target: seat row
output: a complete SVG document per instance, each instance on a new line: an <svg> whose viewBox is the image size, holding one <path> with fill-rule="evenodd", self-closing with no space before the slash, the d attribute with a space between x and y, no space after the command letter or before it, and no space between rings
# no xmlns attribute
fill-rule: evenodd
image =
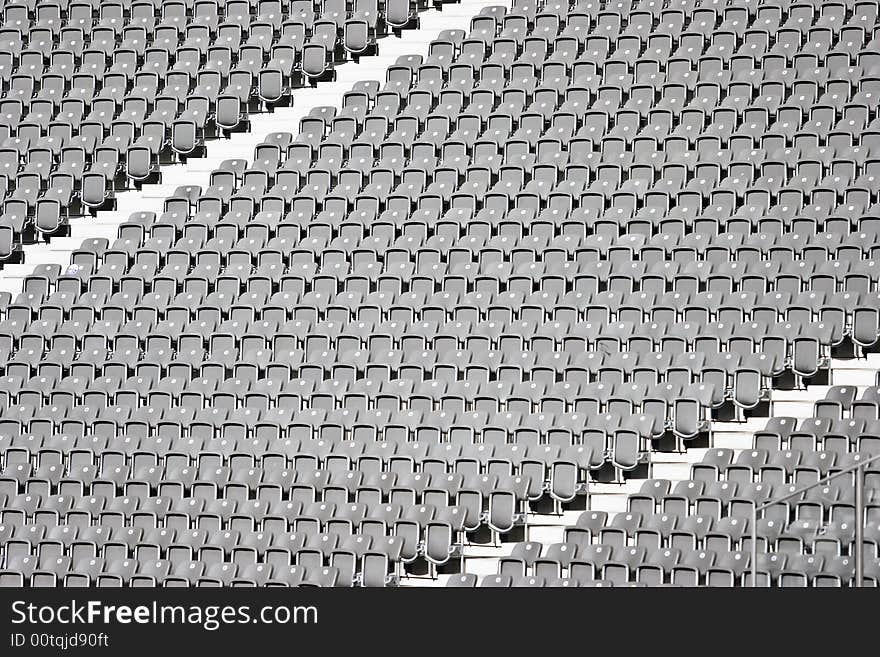
<svg viewBox="0 0 880 657"><path fill-rule="evenodd" d="M2 257L17 257L19 242L66 229L67 218L108 205L116 192L155 178L162 163L199 153L205 140L246 125L249 113L289 101L293 90L332 73L334 65L371 51L380 36L409 26L428 4L399 0L372 0L312 2L308 0L217 3L201 0L192 7L180 2L103 3L94 7L85 2L43 4L33 9L18 3L4 6L0 42L0 73L4 100L0 102L0 143L4 149L2 226Z"/></svg>

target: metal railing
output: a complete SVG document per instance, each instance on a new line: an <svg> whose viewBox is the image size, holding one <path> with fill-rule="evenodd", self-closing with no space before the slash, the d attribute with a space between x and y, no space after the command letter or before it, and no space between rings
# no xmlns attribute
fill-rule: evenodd
<svg viewBox="0 0 880 657"><path fill-rule="evenodd" d="M858 463L854 464L844 469L822 478L810 484L801 487L783 496L770 500L759 506L755 506L752 512L751 533L751 587L757 587L757 526L758 514L768 508L796 497L800 497L809 490L855 471L857 472L855 480L855 535L854 539L855 551L855 568L854 587L862 587L863 579L864 562L863 535L865 522L864 511L864 481L866 468L873 463L880 461L880 453Z"/></svg>

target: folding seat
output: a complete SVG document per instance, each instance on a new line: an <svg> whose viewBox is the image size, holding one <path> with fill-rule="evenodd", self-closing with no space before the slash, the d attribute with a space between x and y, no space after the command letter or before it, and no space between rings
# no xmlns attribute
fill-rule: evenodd
<svg viewBox="0 0 880 657"><path fill-rule="evenodd" d="M644 561L646 550L642 547L628 547L630 548L614 549L614 561L609 561L604 564L601 569L602 578L613 582L616 584L623 584L627 582L632 581L638 568Z"/></svg>
<svg viewBox="0 0 880 657"><path fill-rule="evenodd" d="M612 545L615 549L625 547L627 543L627 538L635 535L642 523L642 515L638 513L629 512L631 513L618 513L614 518L610 526L600 530L599 534L600 542L606 545Z"/></svg>
<svg viewBox="0 0 880 657"><path fill-rule="evenodd" d="M38 231L51 234L58 231L61 227L64 221L62 217L61 205L59 201L54 199L43 199L37 202L37 206L35 220L34 224Z"/></svg>
<svg viewBox="0 0 880 657"><path fill-rule="evenodd" d="M877 341L879 333L878 330L878 314L875 309L861 308L856 308L853 312L852 337L853 341L860 347L864 349L873 346Z"/></svg>
<svg viewBox="0 0 880 657"><path fill-rule="evenodd" d="M714 552L706 551L688 550L682 552L679 564L672 569L671 578L671 583L688 586L697 586L703 584L706 580L706 574L715 562L716 556Z"/></svg>
<svg viewBox="0 0 880 657"><path fill-rule="evenodd" d="M630 495L627 501L628 510L648 514L653 513L659 505L662 498L669 493L671 484L668 480L660 479L649 479L643 483L638 494Z"/></svg>
<svg viewBox="0 0 880 657"><path fill-rule="evenodd" d="M738 585L748 568L750 556L749 553L733 551L734 552L719 553L717 558L713 566L707 570L706 579L708 586L726 586L728 587Z"/></svg>
<svg viewBox="0 0 880 657"><path fill-rule="evenodd" d="M530 542L524 543L517 543L513 548L509 557L504 557L499 560L499 574L504 575L508 575L513 577L524 576L530 571L535 564L536 560L540 558L543 547L540 543Z"/></svg>
<svg viewBox="0 0 880 657"><path fill-rule="evenodd" d="M613 552L609 546L601 545L581 545L577 550L577 559L569 563L569 571L571 576L578 577L586 575L592 578L594 573L600 572L605 565L611 559Z"/></svg>
<svg viewBox="0 0 880 657"><path fill-rule="evenodd" d="M18 174L15 180L15 184L16 188L11 199L23 201L29 209L35 207L41 186L41 180L39 175L24 172Z"/></svg>
<svg viewBox="0 0 880 657"><path fill-rule="evenodd" d="M826 393L825 399L816 402L815 407L815 415L818 417L831 417L835 419L840 419L843 415L844 411L850 412L858 390L854 387L840 386L835 386Z"/></svg>
<svg viewBox="0 0 880 657"><path fill-rule="evenodd" d="M568 572L576 551L576 546L571 544L563 543L549 545L543 557L537 558L534 562L534 573L536 577L559 578L563 572Z"/></svg>
<svg viewBox="0 0 880 657"><path fill-rule="evenodd" d="M476 587L478 582L477 575L469 573L461 573L463 574L452 575L447 581L446 586L452 588L472 588Z"/></svg>
<svg viewBox="0 0 880 657"><path fill-rule="evenodd" d="M795 554L789 556L785 565L785 569L779 573L778 580L780 586L807 586L809 580L820 574L824 563L824 558L820 556Z"/></svg>
<svg viewBox="0 0 880 657"><path fill-rule="evenodd" d="M373 44L370 34L370 23L366 20L353 18L345 21L343 33L343 47L350 53L355 56L368 51ZM372 19L375 26L376 15L372 14Z"/></svg>
<svg viewBox="0 0 880 657"><path fill-rule="evenodd" d="M454 556L453 536L451 526L445 523L429 522L426 527L425 534L425 558L434 566L441 566L449 562Z"/></svg>
<svg viewBox="0 0 880 657"><path fill-rule="evenodd" d="M513 586L513 578L508 575L502 575L490 575L484 576L480 582L480 588L495 588L499 587L506 588Z"/></svg>
<svg viewBox="0 0 880 657"><path fill-rule="evenodd" d="M641 438L636 432L627 430L619 430L614 433L612 449L612 463L618 471L618 478L623 479L623 472L635 469L642 461L642 453L640 444Z"/></svg>

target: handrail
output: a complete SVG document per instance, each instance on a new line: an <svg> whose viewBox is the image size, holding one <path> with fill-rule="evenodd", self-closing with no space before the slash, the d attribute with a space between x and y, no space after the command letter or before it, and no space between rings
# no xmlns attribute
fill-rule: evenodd
<svg viewBox="0 0 880 657"><path fill-rule="evenodd" d="M802 495L809 490L854 471L858 471L855 484L855 497L856 517L854 542L855 546L855 587L861 587L863 578L863 550L864 510L863 492L864 480L864 469L871 464L880 460L880 453L861 462L849 466L777 498L772 499L759 506L755 506L752 511L751 534L751 587L757 587L757 525L758 513L772 506Z"/></svg>

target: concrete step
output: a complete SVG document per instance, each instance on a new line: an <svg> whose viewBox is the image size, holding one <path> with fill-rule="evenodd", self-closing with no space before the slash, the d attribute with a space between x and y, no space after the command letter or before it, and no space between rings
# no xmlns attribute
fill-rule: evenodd
<svg viewBox="0 0 880 657"><path fill-rule="evenodd" d="M771 416L813 417L813 404L827 395L830 385L816 385L798 390L771 390L770 415L751 416L740 422L713 422L712 427L712 446L736 450L751 449L754 432L763 429ZM645 479L631 478L621 483L590 483L590 510L607 511L611 520L616 513L626 512L628 496L639 491ZM701 461L708 450L704 448L691 448L681 452L652 452L652 478L669 479L673 484L690 478L690 466ZM559 515L529 515L525 539L546 544L562 542L566 528L575 524L582 511L567 511ZM834 385L854 385L859 387L858 395L862 394L866 386L873 385L880 363L875 353L864 359L838 360L832 361L832 367L841 368L842 372L833 369L831 379ZM511 553L514 543L502 543L498 545L467 545L463 547L463 571L483 577L498 573L499 559ZM435 577L404 577L400 586L444 586L449 578L448 574Z"/></svg>

